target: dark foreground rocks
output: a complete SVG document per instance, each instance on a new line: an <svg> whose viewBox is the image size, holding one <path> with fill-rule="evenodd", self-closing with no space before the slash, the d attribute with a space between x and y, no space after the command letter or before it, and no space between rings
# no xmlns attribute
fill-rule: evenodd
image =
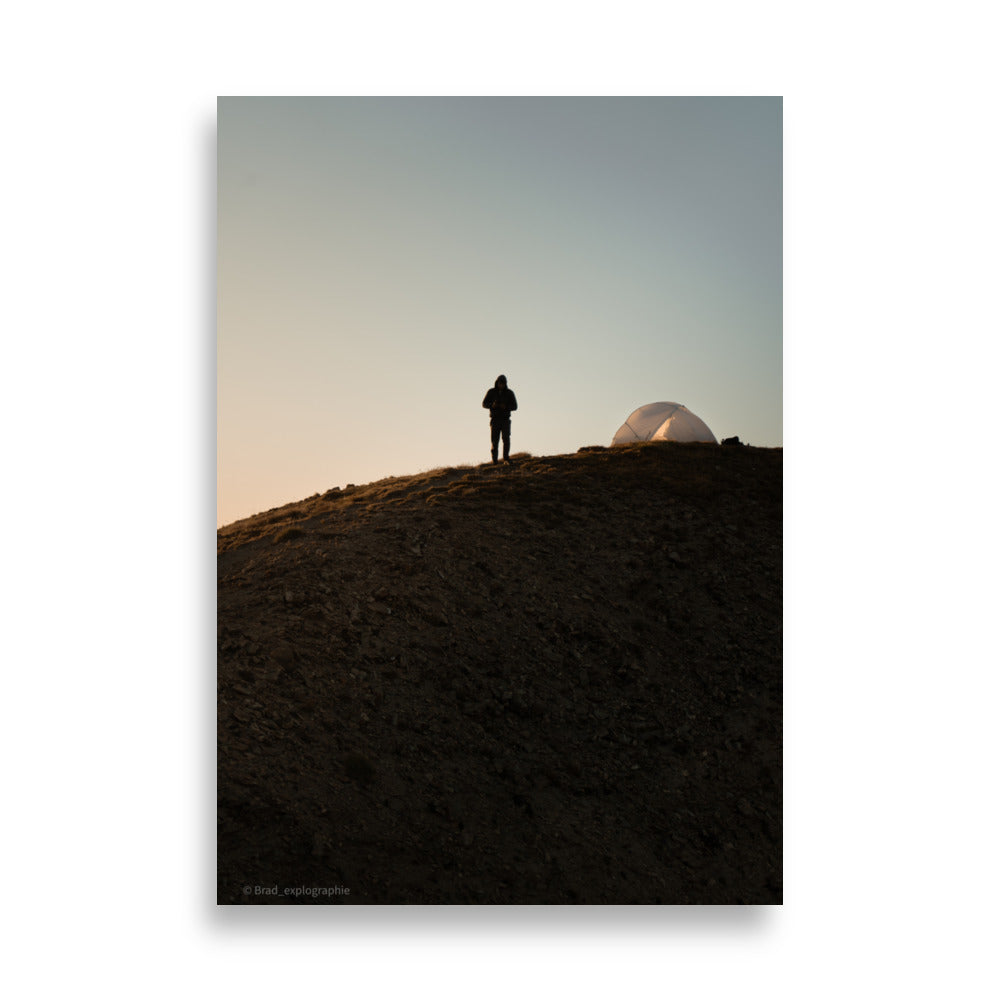
<svg viewBox="0 0 1000 1000"><path fill-rule="evenodd" d="M220 529L218 567L218 901L225 904L492 903L780 903L782 898L781 658L782 640L782 452L777 450L696 445L639 445L546 458L521 457L511 466L445 469L319 495Z"/></svg>

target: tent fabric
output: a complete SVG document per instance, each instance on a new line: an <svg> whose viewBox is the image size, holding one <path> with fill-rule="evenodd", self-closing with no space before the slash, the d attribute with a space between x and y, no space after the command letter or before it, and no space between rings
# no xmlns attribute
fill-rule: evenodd
<svg viewBox="0 0 1000 1000"><path fill-rule="evenodd" d="M632 412L613 437L612 445L616 445L644 441L707 442L718 443L713 433L703 421L683 405L672 402L656 402L641 407Z"/></svg>

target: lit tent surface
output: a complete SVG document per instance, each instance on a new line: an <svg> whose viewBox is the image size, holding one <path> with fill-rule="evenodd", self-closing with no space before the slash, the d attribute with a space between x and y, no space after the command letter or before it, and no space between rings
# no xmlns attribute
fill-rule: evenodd
<svg viewBox="0 0 1000 1000"><path fill-rule="evenodd" d="M670 402L657 402L645 405L632 412L613 437L612 446L639 441L718 442L713 433L701 419L681 404Z"/></svg>

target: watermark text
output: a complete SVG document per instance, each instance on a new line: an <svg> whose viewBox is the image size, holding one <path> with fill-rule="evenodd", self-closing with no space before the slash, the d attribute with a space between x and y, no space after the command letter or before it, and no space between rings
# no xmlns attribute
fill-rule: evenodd
<svg viewBox="0 0 1000 1000"><path fill-rule="evenodd" d="M342 886L322 887L314 887L300 886L290 887L247 885L243 887L243 896L267 896L271 897L280 896L300 897L304 896L312 898L335 896L350 896L350 888Z"/></svg>

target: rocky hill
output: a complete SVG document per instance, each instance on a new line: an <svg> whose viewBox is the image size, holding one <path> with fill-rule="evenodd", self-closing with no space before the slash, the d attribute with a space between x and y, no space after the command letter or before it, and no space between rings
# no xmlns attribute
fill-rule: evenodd
<svg viewBox="0 0 1000 1000"><path fill-rule="evenodd" d="M663 444L591 449L556 457L515 456L514 464L445 469L335 490L226 526L218 531L218 902L223 903L780 903L782 898L782 454L779 449Z"/></svg>

